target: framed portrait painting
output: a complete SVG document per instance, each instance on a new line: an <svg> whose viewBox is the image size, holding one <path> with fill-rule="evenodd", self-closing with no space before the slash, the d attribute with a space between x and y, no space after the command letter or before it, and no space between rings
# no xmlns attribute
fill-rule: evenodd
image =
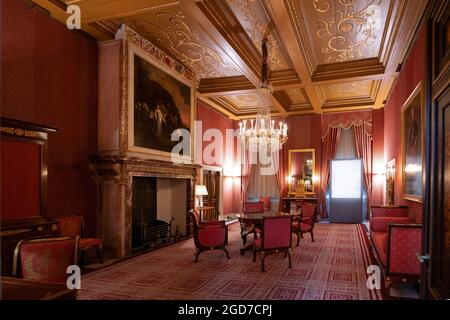
<svg viewBox="0 0 450 320"><path fill-rule="evenodd" d="M175 158L182 163L192 163L194 110L195 93L194 86L191 82L164 65L152 57L145 54L140 48L129 45L129 74L128 107L129 111L128 116L128 142L130 151L149 156L159 160L171 160ZM180 146L180 142L183 142L183 149L178 148L174 149L176 145Z"/></svg>
<svg viewBox="0 0 450 320"><path fill-rule="evenodd" d="M403 198L405 199L422 202L423 176L422 172L423 164L424 136L424 107L423 86L421 81L411 94L403 106L401 112L401 126L402 148L402 168L403 190Z"/></svg>

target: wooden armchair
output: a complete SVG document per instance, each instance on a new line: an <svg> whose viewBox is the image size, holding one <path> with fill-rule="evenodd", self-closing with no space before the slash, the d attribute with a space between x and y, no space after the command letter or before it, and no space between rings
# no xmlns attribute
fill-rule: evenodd
<svg viewBox="0 0 450 320"><path fill-rule="evenodd" d="M291 261L292 223L291 216L286 215L282 216L263 217L263 222L261 230L261 237L256 239L253 248L253 262L256 262L256 255L259 250L261 258L261 271L265 273L265 268L264 261L266 254L276 252L285 252L285 258L288 254L289 268L291 268Z"/></svg>
<svg viewBox="0 0 450 320"><path fill-rule="evenodd" d="M292 230L297 236L297 242L296 246L299 246L300 237L303 237L303 233L310 233L312 242L314 242L314 237L313 232L315 221L315 210L316 206L313 204L302 204L302 217L295 219L292 223Z"/></svg>
<svg viewBox="0 0 450 320"><path fill-rule="evenodd" d="M59 283L66 283L68 275L66 272L69 265L78 265L79 245L79 236L73 238L69 237L51 238L47 238L31 240L23 240L18 243L15 249L13 265L13 274L24 279L31 280Z"/></svg>
<svg viewBox="0 0 450 320"><path fill-rule="evenodd" d="M196 263L201 252L208 250L212 250L219 249L224 251L228 259L230 258L227 250L228 240L228 228L225 223L225 221L213 221L201 223L199 221L199 213L197 209L194 209L189 212L193 219L194 225L194 242L196 247L195 258Z"/></svg>
<svg viewBox="0 0 450 320"><path fill-rule="evenodd" d="M102 239L96 238L83 238L84 232L84 221L82 216L76 215L71 216L64 216L55 218L57 225L58 236L63 237L72 237L79 236L80 238L79 248L81 255L80 262L83 263L84 257L84 251L91 249L96 249L97 256L100 263L103 263L102 254Z"/></svg>

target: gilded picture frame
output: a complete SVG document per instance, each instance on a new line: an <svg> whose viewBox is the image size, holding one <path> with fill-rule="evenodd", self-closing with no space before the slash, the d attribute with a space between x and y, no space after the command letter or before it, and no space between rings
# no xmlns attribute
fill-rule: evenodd
<svg viewBox="0 0 450 320"><path fill-rule="evenodd" d="M424 136L424 116L425 118L423 83L420 81L402 107L401 112L401 138L402 170L402 193L403 199L411 200L418 202L422 202L423 190L423 170Z"/></svg>
<svg viewBox="0 0 450 320"><path fill-rule="evenodd" d="M163 64L152 56L146 53L146 51L132 43L128 43L128 143L128 153L134 154L148 158L166 161L176 161L180 163L191 164L194 159L194 136L195 106L195 84L191 81L185 78L171 68ZM189 116L188 124L181 128L190 130L189 141L189 155L180 155L172 154L167 145L170 139L170 133L165 132L161 134L167 142L164 149L163 147L149 147L142 143L138 130L144 126L137 127L138 121L137 105L142 106L142 102L138 101L137 96L137 84L134 82L138 79L137 74L142 72L140 65L144 65L146 69L152 69L159 79L164 78L166 84L172 82L171 89L161 84L160 86L167 96L173 96L173 87L177 86L181 87L185 86L189 91ZM160 132L166 127L162 122L159 126L155 126L156 120L150 123L155 129L160 128ZM148 140L153 140L157 136L151 137L152 132L147 132L145 136ZM149 112L153 112L155 120L157 110L151 107ZM159 117L166 120L171 115L163 115ZM151 79L153 83L159 84L155 79ZM144 88L139 88L141 92L147 90ZM181 108L176 104L176 110ZM144 73L144 77L151 77ZM174 145L179 142L173 142ZM150 144L155 142L149 141ZM144 105L148 110L148 107Z"/></svg>

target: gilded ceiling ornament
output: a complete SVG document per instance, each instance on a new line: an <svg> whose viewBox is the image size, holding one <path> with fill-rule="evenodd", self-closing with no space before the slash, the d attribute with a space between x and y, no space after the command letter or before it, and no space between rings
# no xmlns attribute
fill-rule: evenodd
<svg viewBox="0 0 450 320"><path fill-rule="evenodd" d="M227 61L223 56L201 39L198 32L192 30L190 26L186 23L184 14L180 12L176 14L163 12L155 14L152 22L148 22L140 20L133 20L132 23L136 28L150 35L152 39L162 46L170 49L176 56L176 58L194 70L199 78L204 78L221 77L241 74L239 70L233 65L231 61Z"/></svg>
<svg viewBox="0 0 450 320"><path fill-rule="evenodd" d="M287 89L286 92L291 100L293 104L305 102L305 97L303 93L301 88L290 88L292 89Z"/></svg>
<svg viewBox="0 0 450 320"><path fill-rule="evenodd" d="M327 97L331 98L340 97L354 97L359 96L368 95L371 83L371 80L363 80L365 81L360 81L348 83L348 82L332 84L326 87Z"/></svg>
<svg viewBox="0 0 450 320"><path fill-rule="evenodd" d="M380 29L380 5L383 0L367 0L366 4L361 6L362 1L354 0L342 0L332 1L312 0L313 6L316 12L327 15L328 19L320 19L315 21L314 24L317 29L316 36L327 39L327 46L321 49L327 63L337 62L341 62L370 56L374 56L374 46L377 36L375 30Z"/></svg>
<svg viewBox="0 0 450 320"><path fill-rule="evenodd" d="M270 22L268 18L264 19L266 21L261 21L260 17L258 17L256 5L262 5L260 0L227 0L231 7L238 9L244 21L248 22L247 27L244 27L251 40L261 54L261 40L266 32L266 27ZM267 35L269 46L268 45L269 57L269 63L272 70L284 70L289 68L280 51L280 46L276 37L271 31Z"/></svg>

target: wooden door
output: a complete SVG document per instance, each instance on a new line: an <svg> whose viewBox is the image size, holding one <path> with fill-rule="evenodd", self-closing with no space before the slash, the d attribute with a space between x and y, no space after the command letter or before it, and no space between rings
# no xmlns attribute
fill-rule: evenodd
<svg viewBox="0 0 450 320"><path fill-rule="evenodd" d="M206 210L203 214L203 218L205 221L218 220L219 216L219 201L221 189L220 186L220 171L208 170L203 170L203 184L207 187L208 195L204 197L203 203L204 207L211 207L214 209Z"/></svg>
<svg viewBox="0 0 450 320"><path fill-rule="evenodd" d="M423 253L419 258L423 264L421 282L423 284L421 292L422 298L431 299L450 299L450 152L450 4L446 1L437 1L432 11L428 26L429 50L428 55L429 59L428 88L428 94L431 98L428 105L427 119L426 188L423 243Z"/></svg>

